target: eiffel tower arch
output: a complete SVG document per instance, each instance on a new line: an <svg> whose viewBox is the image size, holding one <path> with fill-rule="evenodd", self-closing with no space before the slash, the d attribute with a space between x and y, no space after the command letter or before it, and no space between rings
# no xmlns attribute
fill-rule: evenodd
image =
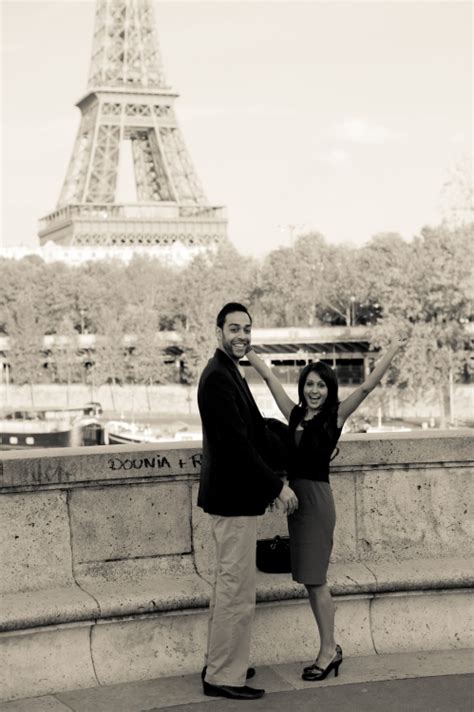
<svg viewBox="0 0 474 712"><path fill-rule="evenodd" d="M39 221L40 245L52 241L63 246L123 248L169 247L177 244L181 248L208 247L219 244L226 236L227 222L224 208L209 205L193 166L176 119L174 101L178 96L165 82L156 33L151 0L97 0L92 54L87 94L76 104L81 112L81 120L69 165L56 210ZM117 201L117 181L121 157L126 149L131 158L134 193L131 200Z"/></svg>

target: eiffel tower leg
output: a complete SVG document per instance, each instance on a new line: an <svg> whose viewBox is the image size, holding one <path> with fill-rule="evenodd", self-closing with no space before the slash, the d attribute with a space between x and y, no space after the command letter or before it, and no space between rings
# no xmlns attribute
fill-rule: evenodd
<svg viewBox="0 0 474 712"><path fill-rule="evenodd" d="M104 124L98 127L96 142L93 148L92 158L85 188L85 203L105 204L114 202L116 185L121 131L120 126Z"/></svg>
<svg viewBox="0 0 474 712"><path fill-rule="evenodd" d="M160 127L160 136L163 143L165 156L171 172L171 176L177 192L179 201L204 205L207 203L203 190L196 174L180 131L178 127Z"/></svg>
<svg viewBox="0 0 474 712"><path fill-rule="evenodd" d="M80 203L84 201L84 189L89 166L90 157L92 152L93 139L97 117L98 105L95 105L92 109L84 113L82 117L71 158L58 203L57 207L60 208L69 204Z"/></svg>
<svg viewBox="0 0 474 712"><path fill-rule="evenodd" d="M138 201L175 201L176 199L169 180L163 167L163 161L157 141L155 132L151 130L134 131L131 136L132 149L137 190Z"/></svg>

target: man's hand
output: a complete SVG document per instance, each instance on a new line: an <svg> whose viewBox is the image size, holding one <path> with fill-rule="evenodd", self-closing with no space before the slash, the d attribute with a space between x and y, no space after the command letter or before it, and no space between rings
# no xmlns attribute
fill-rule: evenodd
<svg viewBox="0 0 474 712"><path fill-rule="evenodd" d="M279 496L278 495L278 500L282 503L283 507L283 511L288 515L292 514L298 507L298 500L294 492L288 485L284 484Z"/></svg>

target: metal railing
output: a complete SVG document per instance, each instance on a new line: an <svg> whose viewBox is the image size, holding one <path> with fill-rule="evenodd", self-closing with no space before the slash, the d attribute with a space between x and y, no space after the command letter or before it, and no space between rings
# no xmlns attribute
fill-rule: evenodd
<svg viewBox="0 0 474 712"><path fill-rule="evenodd" d="M173 220L215 220L222 221L227 219L226 207L220 206L196 205L181 205L171 202L164 202L159 204L154 203L142 204L72 204L56 210L40 219L39 224L40 232L50 229L53 225L66 224L76 218L81 219L108 220L112 219L129 220L148 220L152 219Z"/></svg>

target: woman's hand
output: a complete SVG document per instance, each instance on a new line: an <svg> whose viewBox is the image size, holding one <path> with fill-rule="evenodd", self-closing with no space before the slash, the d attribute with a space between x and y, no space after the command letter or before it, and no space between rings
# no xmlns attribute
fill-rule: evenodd
<svg viewBox="0 0 474 712"><path fill-rule="evenodd" d="M408 341L409 337L408 332L403 332L397 336L392 342L392 346L394 346L398 349L404 348L406 345Z"/></svg>
<svg viewBox="0 0 474 712"><path fill-rule="evenodd" d="M338 410L338 427L342 428L346 420L359 406L372 391L382 378L400 349L404 347L408 340L408 336L407 332L402 332L397 337L392 340L388 349L382 358L377 363L373 370L365 380L363 384L357 388L347 397L341 403Z"/></svg>
<svg viewBox="0 0 474 712"><path fill-rule="evenodd" d="M249 362L264 378L268 375L266 372L267 366L264 361L260 358L254 350L253 350L251 345L249 345L246 350L246 356Z"/></svg>

